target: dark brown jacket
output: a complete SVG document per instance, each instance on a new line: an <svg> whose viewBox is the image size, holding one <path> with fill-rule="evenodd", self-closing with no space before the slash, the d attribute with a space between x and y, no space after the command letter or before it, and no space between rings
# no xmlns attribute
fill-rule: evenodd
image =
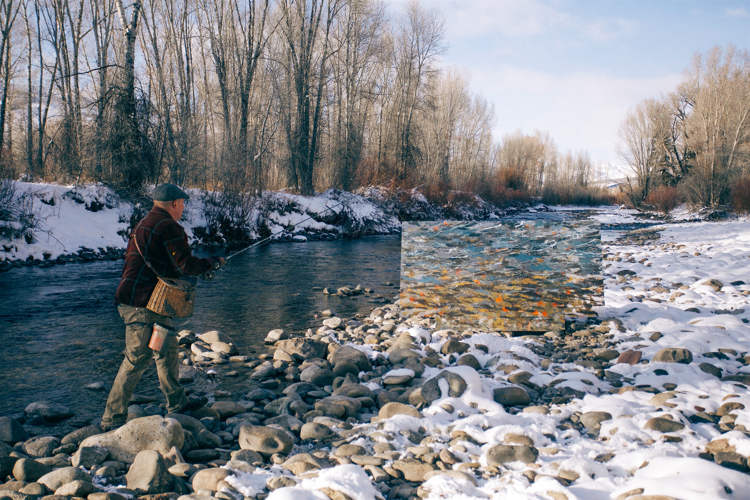
<svg viewBox="0 0 750 500"><path fill-rule="evenodd" d="M144 257L160 277L179 278L186 275L195 276L211 269L214 261L192 256L186 235L182 227L171 217L167 211L155 206L138 224L130 236L125 255L125 263L120 282L116 292L116 303L139 307L144 307L148 302L150 296L157 282L157 277L153 270L144 262ZM138 248L133 239L137 238ZM138 247L143 254L142 259Z"/></svg>

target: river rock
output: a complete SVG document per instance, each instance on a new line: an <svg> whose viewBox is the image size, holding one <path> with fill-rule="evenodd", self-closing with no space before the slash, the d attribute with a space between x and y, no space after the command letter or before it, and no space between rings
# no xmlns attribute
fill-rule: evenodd
<svg viewBox="0 0 750 500"><path fill-rule="evenodd" d="M401 472L405 480L412 482L425 482L427 474L435 470L432 465L413 459L403 459L394 461L392 465L393 469Z"/></svg>
<svg viewBox="0 0 750 500"><path fill-rule="evenodd" d="M219 489L219 483L232 473L228 470L223 468L209 468L198 471L192 478L191 483L194 491L207 491L214 492Z"/></svg>
<svg viewBox="0 0 750 500"><path fill-rule="evenodd" d="M343 322L341 318L335 316L323 320L322 324L327 328L335 330L336 329L340 328Z"/></svg>
<svg viewBox="0 0 750 500"><path fill-rule="evenodd" d="M454 339L450 339L442 344L440 351L442 354L447 355L455 353L458 354L462 354L466 352L469 348L469 344Z"/></svg>
<svg viewBox="0 0 750 500"><path fill-rule="evenodd" d="M277 353L283 353L294 360L301 361L313 358L324 358L327 351L327 344L316 340L305 338L292 338L277 342L276 347L276 351L274 354L274 359L280 359L284 356L277 357Z"/></svg>
<svg viewBox="0 0 750 500"><path fill-rule="evenodd" d="M145 450L155 450L164 455L168 454L172 447L182 448L185 437L182 427L177 420L170 418L164 418L158 415L154 415L134 419L115 430L102 434L91 436L83 440L80 446L100 446L108 450L112 459L130 464L139 452Z"/></svg>
<svg viewBox="0 0 750 500"><path fill-rule="evenodd" d="M461 366L469 366L476 370L480 370L482 368L481 364L478 360L473 354L468 353L461 356L456 363L456 365Z"/></svg>
<svg viewBox="0 0 750 500"><path fill-rule="evenodd" d="M418 409L412 406L397 402L390 402L383 405L378 414L378 419L388 419L395 415L406 415L417 418L421 418L421 415Z"/></svg>
<svg viewBox="0 0 750 500"><path fill-rule="evenodd" d="M24 452L32 457L38 458L51 456L56 448L60 445L60 441L57 437L51 436L37 436L25 441L22 446Z"/></svg>
<svg viewBox="0 0 750 500"><path fill-rule="evenodd" d="M263 457L259 453L252 450L246 449L239 449L231 452L230 456L233 461L240 461L248 463L254 465L259 465L263 464Z"/></svg>
<svg viewBox="0 0 750 500"><path fill-rule="evenodd" d="M51 491L56 491L61 486L76 480L91 481L90 476L80 469L73 466L56 469L44 475L37 480L37 482L44 485Z"/></svg>
<svg viewBox="0 0 750 500"><path fill-rule="evenodd" d="M19 494L20 493L34 497L41 497L46 495L51 492L43 485L39 483L35 482L31 482L19 490Z"/></svg>
<svg viewBox="0 0 750 500"><path fill-rule="evenodd" d="M320 460L308 453L299 453L290 457L284 462L282 463L282 467L296 475L300 475L315 470L320 470L323 466Z"/></svg>
<svg viewBox="0 0 750 500"><path fill-rule="evenodd" d="M494 446L487 451L487 464L491 466L497 466L508 462L519 461L525 463L531 463L535 462L538 456L538 451L534 446L520 445L509 445L499 444Z"/></svg>
<svg viewBox="0 0 750 500"><path fill-rule="evenodd" d="M265 344L273 344L281 340L289 339L289 334L285 330L281 329L273 329L269 331L264 340Z"/></svg>
<svg viewBox="0 0 750 500"><path fill-rule="evenodd" d="M602 411L591 411L583 413L580 420L588 432L594 435L598 435L601 427L601 422L611 420L612 416L610 413Z"/></svg>
<svg viewBox="0 0 750 500"><path fill-rule="evenodd" d="M12 470L12 473L16 480L26 482L33 482L53 470L53 467L36 461L32 459L20 458L15 463Z"/></svg>
<svg viewBox="0 0 750 500"><path fill-rule="evenodd" d="M688 349L680 348L664 348L657 352L655 356L653 357L652 362L660 362L679 363L688 364L692 362L693 358L692 354Z"/></svg>
<svg viewBox="0 0 750 500"><path fill-rule="evenodd" d="M109 451L105 448L100 446L87 446L81 447L74 453L71 460L71 464L76 467L82 467L86 469L99 465L105 461L109 455Z"/></svg>
<svg viewBox="0 0 750 500"><path fill-rule="evenodd" d="M285 430L267 426L261 426L241 425L238 439L240 448L247 449L266 455L271 455L277 453L286 454L291 450L294 443L294 438L290 433Z"/></svg>
<svg viewBox="0 0 750 500"><path fill-rule="evenodd" d="M142 493L159 493L171 490L173 478L169 473L167 467L161 454L157 451L149 449L145 449L137 453L133 462L126 475L127 488Z"/></svg>
<svg viewBox="0 0 750 500"><path fill-rule="evenodd" d="M39 422L37 421L57 422L73 416L73 412L67 407L60 404L43 401L38 401L28 404L24 410L28 420Z"/></svg>
<svg viewBox="0 0 750 500"><path fill-rule="evenodd" d="M626 350L619 355L617 359L616 363L624 363L632 365L639 363L642 357L641 351L633 350Z"/></svg>
<svg viewBox="0 0 750 500"><path fill-rule="evenodd" d="M397 369L391 370L383 375L383 384L388 385L401 385L405 384L409 382L414 378L415 374L413 370L406 368Z"/></svg>
<svg viewBox="0 0 750 500"><path fill-rule="evenodd" d="M336 448L333 452L333 456L344 458L349 457L355 455L363 455L366 453L366 449L359 445L346 443Z"/></svg>
<svg viewBox="0 0 750 500"><path fill-rule="evenodd" d="M95 492L87 496L87 500L128 500L130 497L114 492Z"/></svg>
<svg viewBox="0 0 750 500"><path fill-rule="evenodd" d="M98 425L89 425L72 431L64 436L61 440L61 444L69 444L71 443L77 446L87 437L101 433L101 430Z"/></svg>
<svg viewBox="0 0 750 500"><path fill-rule="evenodd" d="M7 443L15 443L27 439L28 435L20 423L16 419L5 416L0 416L0 441Z"/></svg>
<svg viewBox="0 0 750 500"><path fill-rule="evenodd" d="M245 407L239 403L234 401L224 400L222 401L217 401L211 405L211 408L217 411L223 421L224 420L232 416L240 414L246 411Z"/></svg>
<svg viewBox="0 0 750 500"><path fill-rule="evenodd" d="M329 362L334 366L334 372L336 366L343 363L353 364L361 371L367 371L372 369L371 363L365 354L361 351L351 346L345 345L346 346L341 346L334 350L328 357Z"/></svg>
<svg viewBox="0 0 750 500"><path fill-rule="evenodd" d="M504 406L523 406L528 405L531 401L529 394L523 388L515 386L505 387L495 388L493 392L493 397L494 401Z"/></svg>
<svg viewBox="0 0 750 500"><path fill-rule="evenodd" d="M319 441L329 439L335 436L335 434L328 426L314 422L307 422L300 428L300 439L307 441L308 440Z"/></svg>
<svg viewBox="0 0 750 500"><path fill-rule="evenodd" d="M646 429L655 430L664 433L671 432L675 432L680 430L684 428L684 424L664 417L653 417L646 422L645 427Z"/></svg>
<svg viewBox="0 0 750 500"><path fill-rule="evenodd" d="M300 380L304 382L308 382L320 387L328 386L332 381L334 376L332 371L328 368L319 364L312 364L300 372Z"/></svg>
<svg viewBox="0 0 750 500"><path fill-rule="evenodd" d="M217 342L230 343L232 342L230 338L224 334L216 330L212 330L201 334L198 334L197 337L204 342L209 345Z"/></svg>
<svg viewBox="0 0 750 500"><path fill-rule="evenodd" d="M63 485L54 491L54 496L65 498L75 497L79 498L84 497L95 491L94 486L90 480L74 480Z"/></svg>
<svg viewBox="0 0 750 500"><path fill-rule="evenodd" d="M459 397L465 392L467 385L463 378L459 375L448 370L444 370L434 377L425 382L421 389L421 394L428 405L443 396L440 386L440 381L444 380L447 385L448 391L447 396L452 397Z"/></svg>

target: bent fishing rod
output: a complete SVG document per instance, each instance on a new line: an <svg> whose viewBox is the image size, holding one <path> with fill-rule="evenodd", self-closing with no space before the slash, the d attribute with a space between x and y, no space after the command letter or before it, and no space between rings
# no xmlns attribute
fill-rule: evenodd
<svg viewBox="0 0 750 500"><path fill-rule="evenodd" d="M225 258L225 262L229 262L229 260L249 250L262 244L271 239L275 236L282 233L287 230L289 226L285 227L285 228L275 232L264 238L246 247L231 254ZM344 202L340 201L332 206L326 205L326 209L322 212L315 215L320 215L324 214L328 211L339 206L343 206ZM290 226L293 228L302 223L315 218L312 215L295 223Z"/></svg>

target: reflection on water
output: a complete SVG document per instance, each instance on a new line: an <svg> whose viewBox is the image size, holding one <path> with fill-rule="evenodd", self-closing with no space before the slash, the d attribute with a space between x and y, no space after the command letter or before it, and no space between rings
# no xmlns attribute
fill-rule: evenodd
<svg viewBox="0 0 750 500"><path fill-rule="evenodd" d="M17 268L0 275L0 395L0 415L19 414L29 402L44 399L67 405L76 412L75 421L84 422L97 417L105 405L106 391L89 391L83 386L99 380L109 387L119 365L124 344L124 328L112 302L123 262L111 261L37 268ZM400 235L370 237L359 240L270 245L257 248L236 257L213 281L200 283L194 315L185 326L199 332L218 328L231 336L241 353L260 348L268 330L279 327L294 331L318 326L313 315L326 308L344 316L367 311L373 306L371 297L344 298L324 295L313 287L336 287L361 284L391 298L397 293L399 281ZM152 366L137 389L139 393L159 394Z"/></svg>

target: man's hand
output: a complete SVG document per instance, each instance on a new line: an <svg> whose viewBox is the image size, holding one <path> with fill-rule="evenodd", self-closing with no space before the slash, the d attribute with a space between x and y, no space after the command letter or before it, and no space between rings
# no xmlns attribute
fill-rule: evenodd
<svg viewBox="0 0 750 500"><path fill-rule="evenodd" d="M221 257L215 257L213 260L213 264L212 269L217 270L225 265L226 261L225 258Z"/></svg>

